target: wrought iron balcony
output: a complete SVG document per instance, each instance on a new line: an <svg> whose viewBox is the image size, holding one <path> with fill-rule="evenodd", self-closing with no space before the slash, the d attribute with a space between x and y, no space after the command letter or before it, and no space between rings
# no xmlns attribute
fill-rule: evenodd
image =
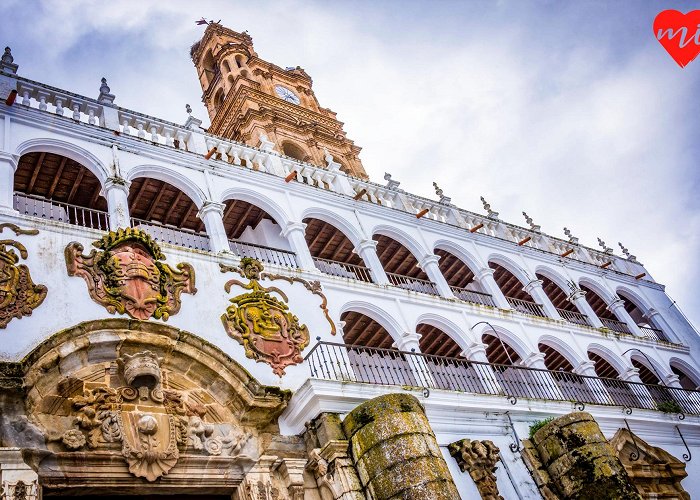
<svg viewBox="0 0 700 500"><path fill-rule="evenodd" d="M548 317L545 313L542 305L532 302L524 300L514 298L510 297L506 297L507 301L508 301L512 308L522 313L542 317Z"/></svg>
<svg viewBox="0 0 700 500"><path fill-rule="evenodd" d="M653 327L638 325L644 337L657 341L668 342L668 340L661 329L653 328Z"/></svg>
<svg viewBox="0 0 700 500"><path fill-rule="evenodd" d="M514 405L517 398L524 398L557 401L570 401L579 405L592 404L623 407L630 411L634 408L689 414L700 414L700 391L690 390L582 375L566 372L469 361L463 358L451 358L385 349L320 342L304 357L309 367L311 378L350 382L444 390L507 397Z"/></svg>
<svg viewBox="0 0 700 500"><path fill-rule="evenodd" d="M131 217L131 226L146 231L154 240L182 247L206 251L210 250L209 236L203 232L197 232L174 226L167 225L151 220L149 221Z"/></svg>
<svg viewBox="0 0 700 500"><path fill-rule="evenodd" d="M439 294L436 285L430 281L387 272L386 274L391 284L399 288L439 296Z"/></svg>
<svg viewBox="0 0 700 500"><path fill-rule="evenodd" d="M571 311L563 309L557 308L558 313L560 314L562 318L571 323L586 326L592 326L587 316L579 312L575 311Z"/></svg>
<svg viewBox="0 0 700 500"><path fill-rule="evenodd" d="M317 269L326 274L339 277L353 279L365 282L372 282L371 274L368 268L361 266L315 257L313 257L314 262Z"/></svg>
<svg viewBox="0 0 700 500"><path fill-rule="evenodd" d="M461 300L473 303L495 307L495 303L491 295L486 293L466 289L454 286L450 286L451 289L455 296L456 297Z"/></svg>
<svg viewBox="0 0 700 500"><path fill-rule="evenodd" d="M262 262L285 267L297 268L298 264L294 253L290 251L265 246L236 240L229 240L229 246L231 251L239 257L247 257L254 258Z"/></svg>
<svg viewBox="0 0 700 500"><path fill-rule="evenodd" d="M632 333L627 324L623 322L606 318L599 318L604 327L609 328L609 329L619 333L629 334L631 335Z"/></svg>
<svg viewBox="0 0 700 500"><path fill-rule="evenodd" d="M15 193L13 203L16 210L22 214L40 218L98 230L109 231L109 215L105 212L47 199L41 197L19 193Z"/></svg>

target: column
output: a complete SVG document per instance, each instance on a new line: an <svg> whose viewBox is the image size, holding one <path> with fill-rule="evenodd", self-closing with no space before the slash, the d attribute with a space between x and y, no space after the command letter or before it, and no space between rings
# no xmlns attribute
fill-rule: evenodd
<svg viewBox="0 0 700 500"><path fill-rule="evenodd" d="M383 285L390 284L384 269L377 255L376 250L377 242L371 239L367 239L360 242L355 249L355 251L363 260L365 266L369 269L374 283Z"/></svg>
<svg viewBox="0 0 700 500"><path fill-rule="evenodd" d="M18 163L18 156L7 153L0 152L0 211L14 211L13 197L14 191L14 176Z"/></svg>
<svg viewBox="0 0 700 500"><path fill-rule="evenodd" d="M455 299L454 295L438 266L439 256L433 254L429 254L421 259L418 265L428 276L430 280L435 284L438 292L441 296L446 298Z"/></svg>
<svg viewBox="0 0 700 500"><path fill-rule="evenodd" d="M653 398L646 385L642 385L643 383L639 375L639 369L631 367L621 374L619 378L624 381L633 383L628 386L632 394L636 400L636 406L642 408L654 409L656 406ZM631 402L630 406L635 406L635 402Z"/></svg>
<svg viewBox="0 0 700 500"><path fill-rule="evenodd" d="M648 321L651 326L655 325L662 330L664 337L670 341L679 343L679 339L675 335L672 329L669 324L661 314L660 312L653 308L650 308L644 316Z"/></svg>
<svg viewBox="0 0 700 500"><path fill-rule="evenodd" d="M118 177L109 177L105 182L103 189L104 195L107 201L109 217L109 226L112 231L115 231L119 228L125 228L130 227L130 218L128 200L130 182Z"/></svg>
<svg viewBox="0 0 700 500"><path fill-rule="evenodd" d="M595 372L595 363L589 360L588 361L584 361L574 368L573 373L587 377L582 380L591 392L593 397L588 401L581 401L585 403L588 402L606 404L614 404L614 402L605 386ZM594 378L587 378L589 377L596 377Z"/></svg>
<svg viewBox="0 0 700 500"><path fill-rule="evenodd" d="M431 368L426 359L422 355L419 345L420 335L414 332L403 332L400 339L395 341L395 346L399 351L414 353L414 355L405 355L409 368L416 380L416 385L427 387L436 387Z"/></svg>
<svg viewBox="0 0 700 500"><path fill-rule="evenodd" d="M474 342L462 353L468 360L480 363L471 366L477 373L484 388L486 393L497 395L508 395L502 386L495 373L487 357L486 352L487 345L480 342Z"/></svg>
<svg viewBox="0 0 700 500"><path fill-rule="evenodd" d="M542 287L543 282L542 280L534 279L524 286L523 290L531 296L536 303L542 305L545 313L548 317L561 320L561 317Z"/></svg>
<svg viewBox="0 0 700 500"><path fill-rule="evenodd" d="M624 306L624 302L621 298L617 298L607 305L607 309L611 311L620 321L625 322L628 326L633 335L641 337L643 335L641 331L638 326L625 309Z"/></svg>
<svg viewBox="0 0 700 500"><path fill-rule="evenodd" d="M282 232L282 236L288 239L289 243L297 258L298 264L301 268L310 271L315 271L316 269L305 238L305 232L306 224L299 222L290 222Z"/></svg>
<svg viewBox="0 0 700 500"><path fill-rule="evenodd" d="M204 223L209 240L211 250L216 253L230 251L228 240L223 222L223 218L224 204L207 200L204 202L197 215Z"/></svg>
<svg viewBox="0 0 700 500"><path fill-rule="evenodd" d="M502 309L512 309L493 277L495 271L492 268L487 267L482 269L475 274L475 277L485 292L490 294L496 306Z"/></svg>
<svg viewBox="0 0 700 500"><path fill-rule="evenodd" d="M597 328L602 328L603 324L602 323L585 298L586 292L580 289L576 289L567 299L576 306L579 311L587 317L592 327Z"/></svg>
<svg viewBox="0 0 700 500"><path fill-rule="evenodd" d="M518 370L522 375L527 376L533 396L536 398L554 400L563 400L564 397L556 381L549 371L532 371ZM520 363L525 367L540 370L548 370L544 361L544 354L538 352L531 354Z"/></svg>

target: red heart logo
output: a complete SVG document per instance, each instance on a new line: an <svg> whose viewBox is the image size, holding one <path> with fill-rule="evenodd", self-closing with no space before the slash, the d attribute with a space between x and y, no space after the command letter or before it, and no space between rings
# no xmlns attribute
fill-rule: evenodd
<svg viewBox="0 0 700 500"><path fill-rule="evenodd" d="M693 61L700 51L700 10L691 11L685 14L675 10L666 10L659 13L656 17L653 24L654 35L661 44L676 62L683 68L692 61Z"/></svg>

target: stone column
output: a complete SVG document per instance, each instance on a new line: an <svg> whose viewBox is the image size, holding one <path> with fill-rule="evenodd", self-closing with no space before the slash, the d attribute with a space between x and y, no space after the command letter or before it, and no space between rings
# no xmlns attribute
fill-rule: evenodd
<svg viewBox="0 0 700 500"><path fill-rule="evenodd" d="M628 382L632 382L635 384L630 384L628 387L633 396L638 399L641 407L650 408L655 408L654 399L645 385L638 385L643 383L639 375L639 369L630 366L624 373L620 374L620 380Z"/></svg>
<svg viewBox="0 0 700 500"><path fill-rule="evenodd" d="M518 370L522 375L528 377L529 387L534 397L540 399L561 400L565 399L556 381L549 371L528 372L523 370ZM548 370L544 361L544 354L538 352L530 355L521 362L522 366L539 370Z"/></svg>
<svg viewBox="0 0 700 500"><path fill-rule="evenodd" d="M18 156L0 152L0 211L14 211L13 197L14 191L14 175L18 165Z"/></svg>
<svg viewBox="0 0 700 500"><path fill-rule="evenodd" d="M617 298L607 305L607 309L611 311L618 319L620 321L625 322L633 335L641 337L643 335L641 331L638 326L625 309L624 306L624 300Z"/></svg>
<svg viewBox="0 0 700 500"><path fill-rule="evenodd" d="M315 271L316 269L305 238L305 232L306 224L299 222L291 222L283 230L281 235L289 240L290 245L296 256L299 267L308 271Z"/></svg>
<svg viewBox="0 0 700 500"><path fill-rule="evenodd" d="M426 359L422 355L419 345L420 335L414 332L404 332L399 340L395 341L395 345L398 350L405 352L412 352L416 355L405 355L408 366L415 379L416 385L426 387L436 387L431 368Z"/></svg>
<svg viewBox="0 0 700 500"><path fill-rule="evenodd" d="M596 377L583 379L584 383L590 390L593 397L591 402L594 402L604 404L615 404L602 381L598 378L595 369L595 362L588 360L590 361L584 361L574 368L573 372L576 374L588 377ZM585 403L590 401L582 401Z"/></svg>
<svg viewBox="0 0 700 500"><path fill-rule="evenodd" d="M551 318L561 320L561 317L542 287L543 281L538 279L534 279L524 286L523 290L531 296L536 303L542 305L543 308L546 315Z"/></svg>
<svg viewBox="0 0 700 500"><path fill-rule="evenodd" d="M343 422L343 429L350 442L351 456L368 497L378 500L387 500L393 498L429 498L433 500L452 500L460 497L426 416L423 408L415 397L407 394L389 394L372 399L362 404L349 413Z"/></svg>
<svg viewBox="0 0 700 500"><path fill-rule="evenodd" d="M440 296L447 298L454 299L455 297L453 293L438 266L439 256L432 254L422 257L418 265L428 276L430 281L434 283Z"/></svg>
<svg viewBox="0 0 700 500"><path fill-rule="evenodd" d="M586 315L592 327L597 328L601 328L604 326L585 298L586 292L580 289L578 289L568 296L567 300L575 305L581 313Z"/></svg>
<svg viewBox="0 0 700 500"><path fill-rule="evenodd" d="M377 242L371 239L362 240L354 250L362 259L365 265L370 271L374 283L384 285L389 284L389 281L382 265L377 255L376 250Z"/></svg>
<svg viewBox="0 0 700 500"><path fill-rule="evenodd" d="M670 341L675 342L679 342L679 340L675 334L673 330L660 312L653 308L650 308L644 316L648 321L650 325L657 325L658 328L662 330L663 336Z"/></svg>
<svg viewBox="0 0 700 500"><path fill-rule="evenodd" d="M511 309L511 307L504 295L498 286L493 276L495 272L493 269L487 267L480 270L475 274L475 278L480 284L483 290L491 295L496 306L502 309Z"/></svg>
<svg viewBox="0 0 700 500"><path fill-rule="evenodd" d="M476 372L488 394L501 395L507 395L496 375L487 357L486 352L487 345L480 342L474 342L462 353L464 357L471 361L482 363L477 365L472 366Z"/></svg>
<svg viewBox="0 0 700 500"><path fill-rule="evenodd" d="M111 177L105 180L103 191L107 202L109 217L109 226L112 231L116 231L119 228L125 228L130 227L130 218L128 200L130 182L120 177Z"/></svg>
<svg viewBox="0 0 700 500"><path fill-rule="evenodd" d="M197 215L204 223L209 240L211 250L216 253L231 251L223 222L223 218L224 204L211 201L205 201Z"/></svg>

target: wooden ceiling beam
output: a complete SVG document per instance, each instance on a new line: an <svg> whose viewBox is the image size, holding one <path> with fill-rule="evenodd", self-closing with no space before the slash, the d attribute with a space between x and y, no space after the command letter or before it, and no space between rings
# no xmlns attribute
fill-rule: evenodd
<svg viewBox="0 0 700 500"><path fill-rule="evenodd" d="M102 189L100 184L98 183L91 197L88 208L94 209L98 199L100 195L101 189Z"/></svg>
<svg viewBox="0 0 700 500"><path fill-rule="evenodd" d="M163 184L148 208L145 218L146 220L150 220L154 212L158 206L161 199L166 190L166 186L167 185ZM164 215L167 214L167 210L166 210Z"/></svg>
<svg viewBox="0 0 700 500"><path fill-rule="evenodd" d="M168 220L171 215L174 214L178 204L181 198L184 194L182 191L178 190L177 194L174 201L172 202L170 210L166 211L163 218L163 223L166 224L168 223Z"/></svg>
<svg viewBox="0 0 700 500"><path fill-rule="evenodd" d="M244 212L239 219L235 227L233 234L240 236L240 231L245 229L247 225L246 222L248 217L254 206L255 205L249 204L248 205Z"/></svg>
<svg viewBox="0 0 700 500"><path fill-rule="evenodd" d="M192 211L196 207L194 203L191 203L186 211L185 211L183 216L177 225L177 226L180 230L189 218Z"/></svg>
<svg viewBox="0 0 700 500"><path fill-rule="evenodd" d="M68 159L67 157L62 157L62 159L58 169L55 175L46 197L47 199L51 199L59 182Z"/></svg>
<svg viewBox="0 0 700 500"><path fill-rule="evenodd" d="M324 245L319 253L319 255L323 256L334 241L336 238L336 233L332 233L328 238ZM330 259L328 260L332 260L334 259ZM321 257L324 258L326 257Z"/></svg>
<svg viewBox="0 0 700 500"><path fill-rule="evenodd" d="M139 203L142 196L147 186L149 179L144 177L142 183L138 191L135 195L129 207L129 210L132 214L137 211L135 209L139 207Z"/></svg>
<svg viewBox="0 0 700 500"><path fill-rule="evenodd" d="M32 194L32 190L42 166L46 153L42 152L38 157L35 163L33 171L29 182L27 186L27 194ZM63 160L65 162L65 156Z"/></svg>
<svg viewBox="0 0 700 500"><path fill-rule="evenodd" d="M79 188L86 170L83 166L79 171L74 182L68 197L67 203L71 204L73 199Z"/></svg>
<svg viewBox="0 0 700 500"><path fill-rule="evenodd" d="M318 229L315 235L312 236L311 240L308 244L308 246L312 255L318 257L321 255L317 252L316 245L324 232L325 228L326 227L322 226L318 228ZM307 227L306 231L309 231L309 228Z"/></svg>

